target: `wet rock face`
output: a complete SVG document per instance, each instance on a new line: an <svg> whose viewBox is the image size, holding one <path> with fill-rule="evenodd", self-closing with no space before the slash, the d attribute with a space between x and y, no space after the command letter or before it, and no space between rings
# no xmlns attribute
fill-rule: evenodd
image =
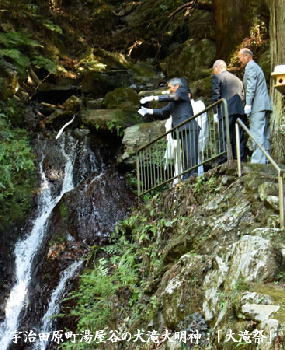
<svg viewBox="0 0 285 350"><path fill-rule="evenodd" d="M95 174L90 178L68 194L66 194L58 205L51 227L51 230L56 233L60 232L64 234L70 233L77 241L83 242L89 245L96 243L102 243L107 242L116 222L123 219L128 209L132 203L132 196L129 194L123 179L117 174L110 169L102 172L99 176Z"/></svg>
<svg viewBox="0 0 285 350"><path fill-rule="evenodd" d="M134 201L134 196L127 187L123 178L115 168L115 145L105 140L105 144L84 129L64 134L59 140L52 139L48 140L42 139L36 141L39 160L42 159L42 183L44 178L51 191L53 199L61 193L67 169L73 180L73 187L65 194L54 208L50 216L47 227L47 231L41 242L41 246L34 259L31 283L29 287L29 304L22 313L20 327L22 331L33 329L38 331L43 315L47 311L52 293L59 283L62 272L73 262L81 259L88 251L88 245L107 243L114 228L116 222L124 218ZM27 349L26 344L21 344L17 349ZM72 164L71 168L67 166L67 157ZM106 157L111 165L105 164ZM72 283L67 286L68 291L71 287ZM7 288L7 293L10 289L10 284Z"/></svg>

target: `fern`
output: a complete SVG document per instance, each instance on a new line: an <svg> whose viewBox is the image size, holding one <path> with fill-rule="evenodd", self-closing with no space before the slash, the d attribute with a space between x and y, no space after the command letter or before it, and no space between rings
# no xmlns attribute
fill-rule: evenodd
<svg viewBox="0 0 285 350"><path fill-rule="evenodd" d="M0 33L0 44L3 48L0 51L0 67L3 68L15 70L15 69L19 72L21 76L25 76L28 68L31 64L38 68L43 68L50 73L56 73L56 64L51 60L41 55L33 55L29 53L29 48L40 48L43 46L37 41L33 40L29 38L26 34L18 32L10 32L8 33ZM57 28L55 28L56 31L61 31Z"/></svg>
<svg viewBox="0 0 285 350"><path fill-rule="evenodd" d="M18 66L23 67L28 67L30 63L30 62L29 58L25 55L21 53L22 52L17 49L0 49L0 56L12 59Z"/></svg>
<svg viewBox="0 0 285 350"><path fill-rule="evenodd" d="M53 61L49 59L39 55L40 56L34 56L32 59L32 64L37 68L42 68L46 69L49 73L51 73L55 74L57 69L57 65Z"/></svg>
<svg viewBox="0 0 285 350"><path fill-rule="evenodd" d="M39 42L29 38L28 36L23 33L19 32L9 32L7 33L0 33L0 42L3 46L7 48L20 47L42 47L42 46Z"/></svg>

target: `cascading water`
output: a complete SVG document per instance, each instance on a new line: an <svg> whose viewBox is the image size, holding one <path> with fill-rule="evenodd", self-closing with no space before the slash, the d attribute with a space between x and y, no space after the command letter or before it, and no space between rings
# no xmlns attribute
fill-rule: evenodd
<svg viewBox="0 0 285 350"><path fill-rule="evenodd" d="M71 124L74 120L75 118L75 114L72 119L63 126L59 131L56 137L57 140L61 135L66 127Z"/></svg>
<svg viewBox="0 0 285 350"><path fill-rule="evenodd" d="M5 313L5 320L0 326L0 350L7 350L14 334L18 327L20 315L26 303L28 305L28 290L31 279L34 258L41 247L41 243L47 230L48 220L52 211L64 194L73 188L73 166L75 155L76 143L69 147L69 151L67 154L64 149L65 139L63 137L60 145L65 162L64 176L60 193L57 195L52 195L51 184L48 180L43 168L44 153L40 162L41 184L41 190L38 207L38 215L34 222L30 233L22 240L17 243L14 250L16 271L15 272L16 282L12 289L8 298Z"/></svg>
<svg viewBox="0 0 285 350"><path fill-rule="evenodd" d="M42 333L48 333L52 330L52 326L53 322L52 316L58 313L60 308L59 302L65 290L66 284L74 275L78 270L82 264L82 261L76 261L70 265L67 269L63 271L62 275L60 276L60 280L58 286L53 292L49 304L48 309L44 316L43 315L42 323L40 331ZM48 343L46 342L42 342L38 341L33 348L35 350L45 350Z"/></svg>

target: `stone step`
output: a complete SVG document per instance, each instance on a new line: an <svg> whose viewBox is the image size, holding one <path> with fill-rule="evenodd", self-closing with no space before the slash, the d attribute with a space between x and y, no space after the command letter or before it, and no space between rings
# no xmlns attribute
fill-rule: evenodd
<svg viewBox="0 0 285 350"><path fill-rule="evenodd" d="M261 173L269 175L275 175L277 174L277 170L275 169L273 165L269 164L259 164L243 163L242 168L242 170L243 174L256 173Z"/></svg>
<svg viewBox="0 0 285 350"><path fill-rule="evenodd" d="M242 170L243 174L254 173L259 173L267 175L271 175L275 176L278 173L274 166L270 164L259 164L243 163L242 166ZM284 170L285 172L285 166L279 164L280 168Z"/></svg>

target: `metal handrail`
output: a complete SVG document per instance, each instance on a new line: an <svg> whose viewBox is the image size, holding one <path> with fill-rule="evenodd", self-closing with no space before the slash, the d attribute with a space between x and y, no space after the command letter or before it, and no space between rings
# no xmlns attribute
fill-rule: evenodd
<svg viewBox="0 0 285 350"><path fill-rule="evenodd" d="M145 145L139 148L136 153L136 159L137 181L138 196L140 196L151 191L156 188L166 184L176 179L181 180L182 175L187 173L223 155L227 155L228 160L232 160L232 155L229 132L229 124L227 103L225 99L222 99L207 107L202 111L184 121L178 125L159 136ZM187 156L189 156L189 150L191 142L192 133L188 136L178 136L180 128L187 124L190 126L190 122L210 111L214 112L219 109L222 117L219 120L220 125L213 127L217 129L219 134L221 128L222 132L222 142L219 138L220 135L215 139L216 134L210 133L214 130L211 129L209 133L209 138L214 144L219 142L218 148L218 152L214 153L214 157L212 150L205 152L209 157L204 157L204 150L200 161L192 167L184 167L185 164L189 165L187 161ZM169 134L176 135L177 145L177 171L172 174L168 167L166 171L162 165L164 158L162 155L165 151L164 138L165 140ZM187 152L183 149L182 144L183 142L187 144ZM211 121L212 125L215 125L212 120ZM198 151L195 147L193 151ZM224 145L221 147L220 142ZM159 153L155 148L159 149Z"/></svg>
<svg viewBox="0 0 285 350"><path fill-rule="evenodd" d="M244 124L239 117L236 121L236 150L237 158L238 174L239 178L242 174L241 165L240 142L240 131L239 126L249 135L249 137L253 140L257 146L262 152L270 163L271 163L278 173L277 177L278 181L278 186L279 208L279 218L280 226L283 230L285 228L284 197L284 186L283 175L285 171L281 168L269 154L262 145L257 142L252 134L245 124Z"/></svg>
<svg viewBox="0 0 285 350"><path fill-rule="evenodd" d="M173 128L162 134L145 145L141 146L136 152L137 153L156 142L157 141L168 135L170 133L183 126L193 120L198 118L199 116L204 114L205 113L206 113L215 107L219 106L222 102L224 104L225 108L225 116L228 116L228 112L227 103L225 99L221 99L207 107L202 111L193 116L192 116L181 123L177 125Z"/></svg>

